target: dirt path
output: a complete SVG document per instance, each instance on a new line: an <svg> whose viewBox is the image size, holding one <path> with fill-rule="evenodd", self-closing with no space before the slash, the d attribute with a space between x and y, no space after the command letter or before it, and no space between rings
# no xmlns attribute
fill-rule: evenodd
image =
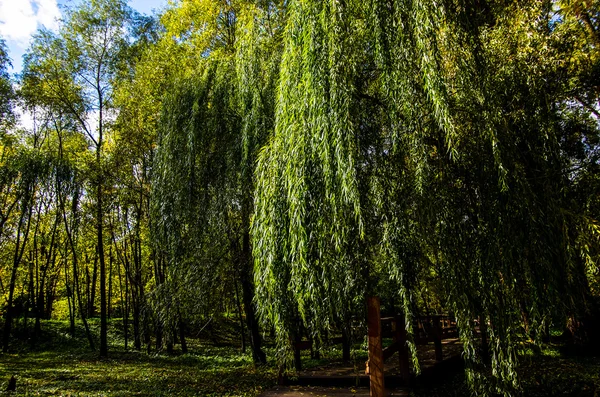
<svg viewBox="0 0 600 397"><path fill-rule="evenodd" d="M369 396L369 388L329 388L305 386L277 386L261 394L260 397L365 397ZM409 396L409 392L405 390L394 390L389 392L388 396L392 397L405 397Z"/></svg>

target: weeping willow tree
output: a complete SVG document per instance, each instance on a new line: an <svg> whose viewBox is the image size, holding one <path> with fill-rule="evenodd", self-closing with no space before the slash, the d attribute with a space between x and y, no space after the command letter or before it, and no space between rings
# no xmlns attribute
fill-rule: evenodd
<svg viewBox="0 0 600 397"><path fill-rule="evenodd" d="M425 267L441 281L444 305L456 315L467 363L466 375L475 393L511 393L517 389L517 347L526 336L538 342L551 317L590 317L589 273L598 271L593 254L598 248L597 224L585 200L573 199L581 174L573 170L573 158L564 144L569 138L586 142L585 153L595 159L587 164L594 175L598 129L595 109L573 102L580 89L597 101L598 91L574 78L570 56L580 50L590 65L598 64L594 44L596 7L549 1L523 5L500 1L330 1L289 1L276 103L274 133L260 154L256 168L255 211L252 228L257 295L261 317L274 324L283 360L290 356L292 335L298 317L316 334L363 308L365 296L384 288L397 290L410 336L416 288ZM475 319L488 323L489 362L476 346ZM565 31L578 32L581 41L564 45ZM416 349L409 341L417 373Z"/></svg>
<svg viewBox="0 0 600 397"><path fill-rule="evenodd" d="M153 209L156 240L168 259L169 281L162 288L171 290L178 297L194 297L185 301L196 306L194 311L206 313L221 305L214 299L221 299L224 286L240 283L254 361L258 363L266 363L255 311L251 251L249 232L254 190L253 167L257 152L273 129L274 95L281 51L280 36L283 1L200 1L182 3L177 11L185 15L194 14L187 29L178 28L194 47L198 58L194 72L185 74L177 80L163 101L153 185ZM174 315L163 311L163 318ZM198 299L199 293L206 299Z"/></svg>

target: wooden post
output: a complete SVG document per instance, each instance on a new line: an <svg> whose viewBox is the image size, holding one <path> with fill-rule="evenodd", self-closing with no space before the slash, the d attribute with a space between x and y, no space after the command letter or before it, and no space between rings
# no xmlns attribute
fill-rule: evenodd
<svg viewBox="0 0 600 397"><path fill-rule="evenodd" d="M380 299L377 297L369 297L367 300L368 339L369 358L367 370L370 377L370 397L385 397L384 374L384 367L382 347L380 311Z"/></svg>
<svg viewBox="0 0 600 397"><path fill-rule="evenodd" d="M410 364L409 353L407 343L407 332L406 332L404 316L397 315L395 319L394 327L394 342L397 342L399 346L398 350L399 362L399 367L400 373L405 385L410 385Z"/></svg>
<svg viewBox="0 0 600 397"><path fill-rule="evenodd" d="M440 322L440 318L436 316L432 317L433 327L433 336L434 340L435 350L436 361L439 362L443 361L442 340L442 331Z"/></svg>

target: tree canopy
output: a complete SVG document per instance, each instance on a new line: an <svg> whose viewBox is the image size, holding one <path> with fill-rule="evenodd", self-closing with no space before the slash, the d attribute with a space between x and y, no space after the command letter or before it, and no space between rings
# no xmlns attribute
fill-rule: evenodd
<svg viewBox="0 0 600 397"><path fill-rule="evenodd" d="M596 216L586 210L587 203L572 199L583 174L571 168L575 160L565 145L574 132L587 155L596 157L597 121L595 111L574 95L573 84L583 89L571 73L571 52L586 52L586 62L594 58L592 10L547 2L525 4L394 1L290 2L276 105L275 133L259 156L253 234L257 291L264 316L274 323L285 346L296 312L318 332L353 305L361 309L363 297L389 287L398 291L409 328L422 275L432 272L440 282L443 306L456 315L468 363L467 374L477 391L507 392L516 387L516 350L525 320L527 334L539 338L541 328L555 314L590 316L588 274L597 274L597 266L590 256L598 240ZM482 359L474 343L474 319L490 322L491 376L483 383ZM589 86L584 96L598 97ZM564 43L565 34L579 39Z"/></svg>
<svg viewBox="0 0 600 397"><path fill-rule="evenodd" d="M255 363L267 362L261 339L268 333L275 335L278 363L283 367L292 363L292 345L306 333L317 343L340 333L345 341L344 358L349 358L349 340L363 331L367 296L381 296L386 312L403 312L415 372L420 368L412 337L413 319L424 312L448 313L456 318L464 351L467 378L475 394L512 394L519 389L518 354L523 342L540 343L550 328L570 328L575 339L592 347L600 334L599 202L600 4L596 1L551 1L525 2L450 0L431 2L419 0L180 0L152 18L135 13L121 0L94 0L66 10L59 32L39 30L30 45L16 92L10 77L4 42L0 41L0 223L0 275L11 281L0 289L7 302L3 348L7 351L20 305L39 319L56 312L51 302L61 302L74 334L76 317L84 323L91 347L95 341L86 319L99 315L102 320L100 351L107 355L106 322L112 312L122 317L126 347L132 318L134 348L184 345L187 328L202 329L215 318L236 313L243 345L248 338ZM30 131L15 128L15 97L36 122ZM489 351L481 347L475 330L489 338Z"/></svg>

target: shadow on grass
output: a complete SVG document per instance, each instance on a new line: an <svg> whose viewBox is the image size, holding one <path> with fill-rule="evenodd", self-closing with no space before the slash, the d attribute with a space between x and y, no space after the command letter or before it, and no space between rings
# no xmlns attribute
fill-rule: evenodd
<svg viewBox="0 0 600 397"><path fill-rule="evenodd" d="M195 396L199 395L216 396L256 396L264 389L274 384L277 372L271 367L254 368L250 354L242 354L234 347L215 347L194 339L189 340L191 354L181 354L170 356L162 354L149 354L133 351L125 351L117 338L110 338L109 358L99 359L98 353L89 351L82 328L78 327L75 338L70 337L68 324L60 322L46 322L39 343L34 346L25 340L12 345L12 354L0 354L0 390L4 390L8 380L13 374L17 376L17 395L61 395L84 396L95 395L118 396L140 395L163 396Z"/></svg>

